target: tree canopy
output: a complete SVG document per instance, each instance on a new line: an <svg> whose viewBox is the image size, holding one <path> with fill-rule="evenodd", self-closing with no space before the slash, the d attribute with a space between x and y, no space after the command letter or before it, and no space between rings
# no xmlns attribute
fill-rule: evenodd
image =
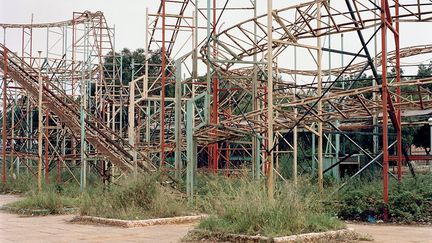
<svg viewBox="0 0 432 243"><path fill-rule="evenodd" d="M430 145L430 126L427 124L426 124L422 126L415 131L413 139L413 145L417 146L415 147L423 148L427 154L429 154L431 150Z"/></svg>

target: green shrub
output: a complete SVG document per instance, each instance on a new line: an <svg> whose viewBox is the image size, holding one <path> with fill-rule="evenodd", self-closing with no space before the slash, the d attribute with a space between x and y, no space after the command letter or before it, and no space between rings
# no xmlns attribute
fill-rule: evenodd
<svg viewBox="0 0 432 243"><path fill-rule="evenodd" d="M388 207L390 214L392 220L402 222L427 221L431 221L432 217L432 209L431 205L432 199L432 176L428 175L419 175L415 178L404 178L401 183L391 179L389 186L389 203ZM377 180L371 181L363 181L359 180L350 184L340 192L337 197L339 204L334 206L339 216L345 219L366 220L369 215L381 219L385 207L383 199L383 194L382 181Z"/></svg>

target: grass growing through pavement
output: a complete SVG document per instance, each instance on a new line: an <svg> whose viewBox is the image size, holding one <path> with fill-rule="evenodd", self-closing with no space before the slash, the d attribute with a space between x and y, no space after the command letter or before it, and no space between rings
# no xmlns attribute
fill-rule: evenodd
<svg viewBox="0 0 432 243"><path fill-rule="evenodd" d="M78 199L59 194L57 191L48 190L40 193L34 192L27 194L25 198L16 202L9 204L8 206L11 211L16 212L22 214L30 215L35 214L60 214L65 213L65 208L72 208L76 206Z"/></svg>
<svg viewBox="0 0 432 243"><path fill-rule="evenodd" d="M223 180L213 180L209 181L207 194L201 199L200 206L207 212L211 214L210 218L203 220L197 228L213 232L255 235L259 234L271 237L331 230L345 228L344 223L340 221L327 212L325 210L320 202L320 193L315 192L311 186L307 185L295 188L293 185L284 184L278 185L275 191L275 195L274 200L269 201L266 189L263 182L243 179L225 179Z"/></svg>
<svg viewBox="0 0 432 243"><path fill-rule="evenodd" d="M26 181L28 184L24 186L23 183L16 180L16 184L20 186L8 191L11 192L23 192L24 198L18 201L8 204L7 208L11 211L18 213L27 215L40 214L46 215L47 214L60 214L65 213L65 208L75 208L79 203L80 197L79 188L76 184L65 183L61 185L56 183L48 184L44 183L41 192L38 191L37 185L33 181L25 179L20 179Z"/></svg>
<svg viewBox="0 0 432 243"><path fill-rule="evenodd" d="M16 202L8 204L6 208L14 212L27 215L40 214L60 214L65 213L65 209L70 208L79 208L80 214L94 216L123 219L144 219L176 216L188 214L186 203L181 193L162 186L158 175L140 175L138 180L131 178L127 178L116 184L105 186L95 180L90 180L85 192L81 194L78 183L71 182L44 184L41 192L39 192L34 178L28 177L21 177L2 186L0 192L5 193L22 193L24 198Z"/></svg>
<svg viewBox="0 0 432 243"><path fill-rule="evenodd" d="M158 183L159 179L158 176L142 175L137 180L131 179L125 180L116 185L112 185L106 188L99 187L83 195L80 205L80 213L83 215L97 216L101 217L132 220L178 216L187 214L186 204L182 196L167 188Z"/></svg>

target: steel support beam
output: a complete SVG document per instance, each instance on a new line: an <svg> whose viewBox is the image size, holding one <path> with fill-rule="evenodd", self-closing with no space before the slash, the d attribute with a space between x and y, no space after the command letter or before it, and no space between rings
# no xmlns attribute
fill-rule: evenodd
<svg viewBox="0 0 432 243"><path fill-rule="evenodd" d="M267 68L267 146L266 150L267 154L267 159L266 163L268 167L267 182L268 196L271 201L274 196L274 178L273 174L274 166L274 143L274 139L273 128L274 124L273 89L273 40L272 36L273 32L273 17L272 13L273 5L273 0L267 0L267 9L268 7L267 16L267 35L268 39Z"/></svg>

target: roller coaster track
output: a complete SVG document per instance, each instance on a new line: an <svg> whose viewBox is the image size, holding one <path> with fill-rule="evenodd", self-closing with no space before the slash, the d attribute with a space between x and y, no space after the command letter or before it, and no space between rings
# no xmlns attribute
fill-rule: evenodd
<svg viewBox="0 0 432 243"><path fill-rule="evenodd" d="M7 29L11 29L32 28L42 28L59 27L77 25L79 24L88 22L103 15L103 13L99 11L95 12L86 11L82 13L79 16L74 19L56 22L41 23L33 24L14 24L0 23L0 27Z"/></svg>
<svg viewBox="0 0 432 243"><path fill-rule="evenodd" d="M131 152L137 150L100 121L89 112L85 111L86 115L85 126L85 138L100 154L121 170L125 172L130 172L134 170L134 164ZM81 129L80 116L80 104L74 100L50 81L49 77L44 75L42 78L45 85L43 87L43 104L49 111L56 115L63 124L70 129L73 134L80 134ZM4 46L0 44L0 68L4 73L7 66L7 75L13 79L35 99L38 99L39 86L38 82L39 72ZM151 171L155 169L152 163L143 154L138 154L138 165L142 170Z"/></svg>
<svg viewBox="0 0 432 243"><path fill-rule="evenodd" d="M379 8L370 1L360 1L354 0L350 1L354 8L354 19L349 10L341 10L334 8L329 5L328 0L320 0L322 8L320 17L321 27L317 27L317 12L316 5L318 1L313 1L292 6L286 8L273 10L273 48L282 48L290 44L294 45L302 39L307 39L339 33L351 32L371 28L380 23ZM210 42L215 42L219 45L218 56L219 62L212 62L213 65L227 71L234 63L252 56L255 54L267 51L267 26L266 21L267 15L262 15L255 18L250 19L226 29L210 40ZM432 2L405 3L399 0L400 7L399 22L427 22L432 20ZM254 43L252 33L248 30L256 24L258 28L257 37L257 43ZM201 52L203 57L208 57L208 52L207 47L213 44L202 46ZM224 63L221 60L231 60ZM389 6L392 11L394 6Z"/></svg>
<svg viewBox="0 0 432 243"><path fill-rule="evenodd" d="M302 45L302 40L349 32L359 32L381 25L380 8L371 1L340 1L350 3L353 9L338 9L329 5L327 0L318 1L312 1L272 11L273 18L272 39L273 39L274 59L288 46ZM247 92L251 91L251 75L253 71L253 67L244 67L246 63L251 62L253 56L261 53L265 56L268 44L267 21L267 15L265 14L242 22L229 28L210 38L207 45L203 45L200 51L204 61L212 66L223 78L236 77L243 77L230 81ZM295 102L274 106L278 113L275 122L275 130L289 130L296 124L302 126L315 121L344 120L351 118L365 118L380 114L380 100L373 102L364 98L364 94L371 93L381 90L380 79L378 85L354 90L332 90L323 97L312 97L308 94L301 95ZM256 132L264 132L266 125L264 121L254 119L254 117L265 117L266 109L262 109L233 116L220 122L217 127L209 126L197 132L196 136L210 143L217 141L243 136L252 129ZM432 18L432 2L418 1L414 3L407 1L399 1L400 7L400 12L398 17L400 22L430 22ZM311 112L300 121L294 117L292 111L285 110L284 107L301 107L316 102L321 99L325 100L333 107L332 111L325 112L321 118ZM402 49L401 58L430 52L429 46L419 46L410 48ZM332 70L332 74L337 75L344 70L346 74L359 72L369 61L356 63L351 66ZM315 76L317 72L313 70L291 70L278 67L279 73L298 74ZM410 108L417 107L424 101L414 100L412 98L402 97L402 104L397 104L401 107ZM400 86L417 85L421 90L421 86L430 83L430 79L403 82ZM217 130L218 138L206 138L205 134L214 129ZM217 43L218 47L217 56L213 56L208 48ZM293 93L289 91L282 93L275 91L277 95L285 97L292 97ZM321 13L318 20L317 2L321 2ZM254 42L254 34L250 31L255 26L257 30L256 37L257 42ZM394 119L395 115L393 109L389 109L390 116ZM390 107L393 107L392 97L388 96ZM390 11L394 13L395 5L389 5ZM332 6L339 6L336 1L332 1ZM392 62L392 57L394 53L390 53L389 62ZM344 100L343 104L337 103L342 97ZM308 90L315 89L314 87L304 87ZM319 28L317 22L322 22ZM307 43L303 48L309 48ZM395 20L394 15L390 21ZM323 71L324 76L327 71ZM378 56L377 60L382 57Z"/></svg>

